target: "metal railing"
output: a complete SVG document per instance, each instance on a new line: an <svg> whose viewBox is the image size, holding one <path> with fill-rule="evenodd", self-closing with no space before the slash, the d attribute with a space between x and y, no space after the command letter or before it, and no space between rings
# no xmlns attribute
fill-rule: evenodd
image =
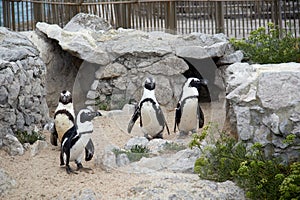
<svg viewBox="0 0 300 200"><path fill-rule="evenodd" d="M201 32L211 34L222 32L231 37L239 38L248 36L251 31L256 29L261 26L266 26L271 22L292 33L299 38L300 16L300 0L230 0L195 0L191 1L183 0L160 0L156 1L152 0L55 0L0 0L0 26L4 26L16 31L23 31L34 30L36 22L45 22L58 25L64 27L73 16L80 12L94 14L106 19L114 27L132 28L144 30L164 30L173 33L182 33Z"/></svg>

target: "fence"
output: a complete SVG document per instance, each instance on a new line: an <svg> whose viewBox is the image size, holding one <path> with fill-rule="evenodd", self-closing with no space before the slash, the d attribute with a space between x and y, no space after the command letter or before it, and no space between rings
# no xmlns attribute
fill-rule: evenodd
<svg viewBox="0 0 300 200"><path fill-rule="evenodd" d="M270 21L275 24L299 37L300 17L300 0L230 0L195 0L191 1L183 0L160 0L156 1L152 0L53 0L0 0L0 26L4 26L16 31L24 31L33 30L37 22L41 21L53 24L57 24L62 27L75 15L80 12L95 14L106 19L115 27L132 28L144 30L162 30L181 33L200 32L212 34L222 32L229 36L238 38L245 37L253 30L261 26L266 26Z"/></svg>

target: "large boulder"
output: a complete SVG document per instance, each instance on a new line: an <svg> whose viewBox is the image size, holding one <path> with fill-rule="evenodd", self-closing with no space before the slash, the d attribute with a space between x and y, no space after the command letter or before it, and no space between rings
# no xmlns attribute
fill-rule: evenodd
<svg viewBox="0 0 300 200"><path fill-rule="evenodd" d="M4 146L7 151L12 155L23 154L24 151L14 136L17 131L26 131L30 133L37 128L41 128L49 119L48 108L46 101L46 78L45 80L46 68L44 62L40 59L38 50L26 37L18 33L9 31L8 29L1 27L0 32L0 91L0 130L0 148Z"/></svg>
<svg viewBox="0 0 300 200"><path fill-rule="evenodd" d="M299 160L300 138L300 94L299 90L300 84L300 63L294 63L273 64L261 65L250 65L246 63L236 63L226 68L227 78L227 99L229 107L230 119L232 125L233 131L237 132L239 139L250 144L257 142L261 143L265 148L265 152L267 156L281 156L287 162ZM285 142L286 136L293 133L296 137L292 145Z"/></svg>

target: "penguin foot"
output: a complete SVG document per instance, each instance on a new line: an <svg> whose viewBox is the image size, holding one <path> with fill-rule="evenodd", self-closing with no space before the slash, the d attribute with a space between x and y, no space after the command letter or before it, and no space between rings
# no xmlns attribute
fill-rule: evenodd
<svg viewBox="0 0 300 200"><path fill-rule="evenodd" d="M70 166L66 166L66 171L68 174L72 173L76 174L78 173L74 171Z"/></svg>
<svg viewBox="0 0 300 200"><path fill-rule="evenodd" d="M92 171L92 169L90 168L82 167L84 166L80 163L77 163L77 167L76 171L83 171L87 173L90 171Z"/></svg>

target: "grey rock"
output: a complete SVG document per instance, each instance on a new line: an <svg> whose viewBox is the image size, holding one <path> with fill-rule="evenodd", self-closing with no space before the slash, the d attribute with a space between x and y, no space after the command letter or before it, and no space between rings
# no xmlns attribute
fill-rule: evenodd
<svg viewBox="0 0 300 200"><path fill-rule="evenodd" d="M132 138L125 144L124 149L129 150L134 146L137 145L139 146L146 147L148 143L149 142L147 138L143 137L135 137L133 138Z"/></svg>
<svg viewBox="0 0 300 200"><path fill-rule="evenodd" d="M146 145L146 146L150 151L150 153L154 154L158 154L159 152L164 150L167 143L171 143L166 140L162 139L152 139L154 140L150 140Z"/></svg>
<svg viewBox="0 0 300 200"><path fill-rule="evenodd" d="M46 141L39 140L38 139L35 143L30 146L30 150L31 156L36 156L38 154L44 149L48 146Z"/></svg>
<svg viewBox="0 0 300 200"><path fill-rule="evenodd" d="M222 65L234 63L239 63L243 60L244 56L242 52L243 51L237 50L239 51L234 52L231 54L226 54L218 60L217 64L220 65Z"/></svg>
<svg viewBox="0 0 300 200"><path fill-rule="evenodd" d="M234 112L236 113L237 125L236 124L239 135L239 138L242 140L246 141L250 139L251 139L252 135L253 135L252 128L250 122L251 119L250 114L250 109L246 107L242 107L236 106L234 108Z"/></svg>
<svg viewBox="0 0 300 200"><path fill-rule="evenodd" d="M298 88L300 85L300 66L295 63L286 64L270 65L265 66L260 70L265 70L261 74L258 79L258 84L265 87L259 87L257 93L258 98L261 100L263 106L269 109L276 110L286 107L291 106L296 104L300 98L300 92L295 92L295 88ZM277 70L273 70L271 68L282 69L282 71Z"/></svg>
<svg viewBox="0 0 300 200"><path fill-rule="evenodd" d="M88 30L93 31L99 33L112 29L112 26L104 19L96 15L81 13L79 13L73 17L66 25L63 29L67 31L76 32L78 32L84 30Z"/></svg>
<svg viewBox="0 0 300 200"><path fill-rule="evenodd" d="M104 169L109 170L113 168L117 168L118 167L116 159L116 156L114 152L112 151L115 149L119 149L118 147L110 145L110 146L105 147L104 154L102 156L101 160L96 160L97 163L97 161L100 162L95 164L103 167Z"/></svg>
<svg viewBox="0 0 300 200"><path fill-rule="evenodd" d="M291 133L298 135L300 132L299 118L300 98L298 90L300 83L300 65L297 63L290 63L259 65L258 64L252 65L240 63L235 63L226 68L225 73L225 77L228 105L229 118L233 132L236 129L239 139L250 144L257 142L263 144L265 153L269 157L273 155L281 156L287 163L290 162L288 159L298 155L293 148L297 145L288 145L283 142L286 136Z"/></svg>
<svg viewBox="0 0 300 200"><path fill-rule="evenodd" d="M130 162L129 158L128 157L124 152L123 154L119 154L116 159L116 162L117 166L121 167L129 164Z"/></svg>
<svg viewBox="0 0 300 200"><path fill-rule="evenodd" d="M0 79L1 85L0 106L0 119L2 132L0 135L1 146L11 155L22 155L24 152L24 148L15 137L14 134L18 131L25 131L30 132L36 128L34 127L41 127L49 118L49 112L46 100L46 83L45 79L46 69L44 62L38 57L39 53L37 49L29 39L20 33L13 32L1 27L0 30Z"/></svg>
<svg viewBox="0 0 300 200"><path fill-rule="evenodd" d="M263 117L262 121L274 134L278 135L279 133L279 123L280 121L279 116L274 113L273 113L269 116L267 116Z"/></svg>
<svg viewBox="0 0 300 200"><path fill-rule="evenodd" d="M17 184L15 180L10 177L3 169L0 169L0 197L6 196L4 195L7 194L11 189L16 187Z"/></svg>
<svg viewBox="0 0 300 200"><path fill-rule="evenodd" d="M24 153L24 149L22 145L15 136L11 135L12 134L7 134L3 139L4 150L6 150L9 154L13 156L18 155L23 155Z"/></svg>
<svg viewBox="0 0 300 200"><path fill-rule="evenodd" d="M115 78L126 74L127 70L124 66L118 63L112 63L108 65L107 65L99 76L98 74L97 77L99 77L99 79L111 78Z"/></svg>
<svg viewBox="0 0 300 200"><path fill-rule="evenodd" d="M193 172L194 164L197 158L199 158L200 154L200 153L199 149L194 148L196 149L188 149L180 151L174 154L168 155L164 155L147 158L143 157L140 161L131 163L132 164L125 166L127 167L123 170L130 171L137 173L153 173L159 171L171 171L177 173L191 173Z"/></svg>
<svg viewBox="0 0 300 200"><path fill-rule="evenodd" d="M241 200L246 199L245 196L244 191L235 185L233 182L229 181L218 183L211 181L204 180L200 180L197 175L193 174L174 174L163 172L147 175L151 178L149 182L141 181L131 188L131 194L130 199L182 199L232 199ZM180 184L180 187L177 186Z"/></svg>

